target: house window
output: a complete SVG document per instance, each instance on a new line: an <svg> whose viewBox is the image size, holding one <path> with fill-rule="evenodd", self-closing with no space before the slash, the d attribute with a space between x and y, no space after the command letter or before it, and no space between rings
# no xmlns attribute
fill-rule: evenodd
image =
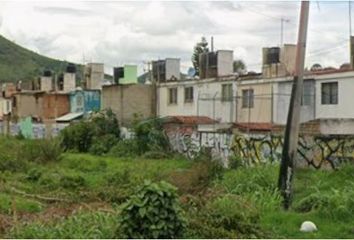
<svg viewBox="0 0 354 240"><path fill-rule="evenodd" d="M170 88L169 91L169 102L167 103L172 104L177 104L177 88Z"/></svg>
<svg viewBox="0 0 354 240"><path fill-rule="evenodd" d="M232 91L232 84L223 84L222 87L222 101L232 101L233 94Z"/></svg>
<svg viewBox="0 0 354 240"><path fill-rule="evenodd" d="M254 106L254 90L252 89L245 89L247 90L242 90L242 108L253 108Z"/></svg>
<svg viewBox="0 0 354 240"><path fill-rule="evenodd" d="M185 89L184 94L185 103L189 103L193 102L193 87L187 87L184 89L184 91Z"/></svg>
<svg viewBox="0 0 354 240"><path fill-rule="evenodd" d="M338 82L331 82L327 83L322 83L321 86L321 101L322 105L334 104L338 104Z"/></svg>
<svg viewBox="0 0 354 240"><path fill-rule="evenodd" d="M313 94L312 93L312 82L304 82L303 89L303 95L301 101L301 105L304 106L310 106L312 103Z"/></svg>

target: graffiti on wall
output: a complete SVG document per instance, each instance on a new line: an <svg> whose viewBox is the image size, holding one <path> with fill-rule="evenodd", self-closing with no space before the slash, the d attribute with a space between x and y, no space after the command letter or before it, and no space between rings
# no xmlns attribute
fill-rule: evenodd
<svg viewBox="0 0 354 240"><path fill-rule="evenodd" d="M28 138L41 139L45 138L47 136L54 137L58 135L62 129L69 125L65 123L52 124L44 125L46 124L37 123L29 124L28 122L22 121L24 122L16 123L11 123L10 126L10 130L9 134L13 136L16 136L20 134L20 132L26 137ZM0 134L5 134L4 127L4 123L0 123Z"/></svg>
<svg viewBox="0 0 354 240"><path fill-rule="evenodd" d="M262 164L279 162L281 160L283 144L283 136L279 135L265 134L239 134L221 133L199 132L190 128L179 128L167 132L172 148L192 159L196 156L202 147L210 148L213 158L221 159L226 166L229 156L240 156L245 166L252 166ZM329 168L336 169L341 163L354 161L354 136L341 135L331 136L320 135L312 136L300 136L298 145L297 164L300 166L310 166L316 169L325 168Z"/></svg>

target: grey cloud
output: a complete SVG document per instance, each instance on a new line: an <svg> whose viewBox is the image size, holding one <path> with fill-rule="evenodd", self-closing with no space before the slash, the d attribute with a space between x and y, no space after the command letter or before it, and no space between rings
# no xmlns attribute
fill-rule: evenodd
<svg viewBox="0 0 354 240"><path fill-rule="evenodd" d="M94 11L79 9L75 8L63 7L49 7L35 6L34 9L41 12L45 12L51 14L60 14L64 15L83 16L87 16L92 14L93 12Z"/></svg>

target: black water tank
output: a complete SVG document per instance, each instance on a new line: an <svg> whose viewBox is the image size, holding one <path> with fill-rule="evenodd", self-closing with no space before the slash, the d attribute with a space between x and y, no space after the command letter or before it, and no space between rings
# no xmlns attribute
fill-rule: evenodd
<svg viewBox="0 0 354 240"><path fill-rule="evenodd" d="M122 67L115 67L114 70L114 83L119 84L119 80L120 78L124 78L124 68Z"/></svg>
<svg viewBox="0 0 354 240"><path fill-rule="evenodd" d="M278 47L273 47L269 49L268 54L268 64L277 63L281 62L280 61L279 58L280 60L280 48Z"/></svg>
<svg viewBox="0 0 354 240"><path fill-rule="evenodd" d="M44 70L43 75L43 76L47 77L51 77L52 75L52 71L50 70Z"/></svg>
<svg viewBox="0 0 354 240"><path fill-rule="evenodd" d="M66 72L69 73L76 73L76 68L75 64L69 63L66 68Z"/></svg>

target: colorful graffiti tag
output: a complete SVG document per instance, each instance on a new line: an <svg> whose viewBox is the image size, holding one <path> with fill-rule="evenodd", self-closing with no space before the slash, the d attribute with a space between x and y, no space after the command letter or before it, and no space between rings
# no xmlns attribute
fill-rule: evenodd
<svg viewBox="0 0 354 240"><path fill-rule="evenodd" d="M190 129L174 129L176 130L167 132L172 148L192 159L196 156L202 147L210 147L213 158L221 159L226 166L230 155L240 156L245 166L252 166L262 164L279 162L281 160L283 144L283 136L279 135L265 134L240 134L220 133L200 132ZM349 162L354 161L354 136L340 135L330 136L320 135L312 136L300 136L299 141L297 159L297 166L310 166L316 169L325 168L330 168L335 169L344 162Z"/></svg>

